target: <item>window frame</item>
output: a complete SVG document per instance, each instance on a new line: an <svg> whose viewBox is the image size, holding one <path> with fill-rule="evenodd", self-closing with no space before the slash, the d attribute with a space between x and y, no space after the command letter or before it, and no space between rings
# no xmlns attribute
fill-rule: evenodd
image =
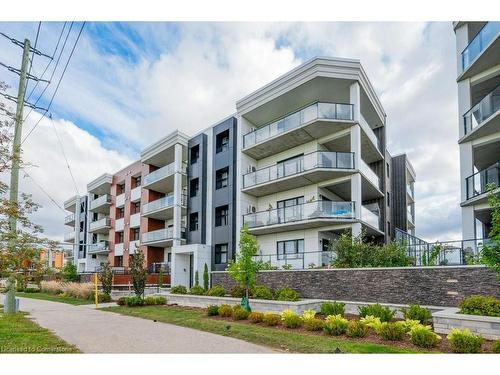
<svg viewBox="0 0 500 375"><path fill-rule="evenodd" d="M225 167L218 169L216 172L216 190L222 189L228 186L229 184L229 167ZM226 174L226 178L223 178L224 174Z"/></svg>
<svg viewBox="0 0 500 375"><path fill-rule="evenodd" d="M304 239L294 239L292 240L285 240L276 242L276 252L278 260L291 259L299 259L299 254L304 253L305 245ZM294 252L287 252L287 245L293 245L294 249ZM282 251L280 251L280 245L282 245Z"/></svg>
<svg viewBox="0 0 500 375"><path fill-rule="evenodd" d="M227 129L216 135L216 154L224 152L228 150L229 148L229 144L230 136L229 129Z"/></svg>
<svg viewBox="0 0 500 375"><path fill-rule="evenodd" d="M219 227L226 226L229 224L229 205L223 205L215 208L215 227Z"/></svg>
<svg viewBox="0 0 500 375"><path fill-rule="evenodd" d="M229 251L228 243L223 243L225 244L216 244L214 248L214 263L217 264L227 264L228 258L228 249ZM225 261L221 261L223 260L223 256L225 256ZM224 247L226 251L221 251Z"/></svg>
<svg viewBox="0 0 500 375"><path fill-rule="evenodd" d="M198 212L194 212L189 214L189 230L193 232L194 231L198 231L199 229L199 216ZM193 218L196 218L195 225L195 229L193 229Z"/></svg>
<svg viewBox="0 0 500 375"><path fill-rule="evenodd" d="M199 192L199 178L195 178L191 180L190 179L189 192L189 197L192 198L197 197ZM196 190L194 195L193 193L193 184L196 183Z"/></svg>

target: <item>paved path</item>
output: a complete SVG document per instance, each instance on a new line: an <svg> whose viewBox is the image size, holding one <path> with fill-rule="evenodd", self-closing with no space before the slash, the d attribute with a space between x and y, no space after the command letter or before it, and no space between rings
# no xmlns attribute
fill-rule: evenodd
<svg viewBox="0 0 500 375"><path fill-rule="evenodd" d="M41 326L49 329L65 341L76 346L84 353L273 353L272 349L253 344L240 340L182 327L124 315L96 310L89 305L75 306L63 303L25 298L20 298L20 310L27 312ZM0 295L2 302L4 296Z"/></svg>

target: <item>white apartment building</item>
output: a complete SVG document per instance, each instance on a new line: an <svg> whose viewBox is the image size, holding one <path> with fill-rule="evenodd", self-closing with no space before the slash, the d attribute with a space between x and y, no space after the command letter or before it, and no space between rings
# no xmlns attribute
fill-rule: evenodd
<svg viewBox="0 0 500 375"><path fill-rule="evenodd" d="M496 192L500 191L500 111L500 22L461 22L453 23L456 36L457 80L458 90L459 126L460 173L462 219L462 234L464 240L487 238L491 225L491 211L487 201L486 189L488 184L496 186Z"/></svg>

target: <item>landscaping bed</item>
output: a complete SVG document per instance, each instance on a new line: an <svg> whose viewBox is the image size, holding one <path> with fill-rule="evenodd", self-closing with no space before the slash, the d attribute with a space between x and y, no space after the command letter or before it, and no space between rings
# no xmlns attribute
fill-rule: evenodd
<svg viewBox="0 0 500 375"><path fill-rule="evenodd" d="M65 303L73 305L81 305L92 304L95 302L88 299L77 298L52 294L45 293L41 292L29 293L21 292L17 292L16 297L30 298L33 299L44 300L54 302L58 302Z"/></svg>

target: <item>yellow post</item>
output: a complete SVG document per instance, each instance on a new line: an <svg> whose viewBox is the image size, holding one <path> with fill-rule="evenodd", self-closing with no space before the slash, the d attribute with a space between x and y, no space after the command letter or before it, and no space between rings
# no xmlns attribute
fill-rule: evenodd
<svg viewBox="0 0 500 375"><path fill-rule="evenodd" d="M95 292L95 303L97 309L98 307L98 275L96 272L94 275Z"/></svg>

